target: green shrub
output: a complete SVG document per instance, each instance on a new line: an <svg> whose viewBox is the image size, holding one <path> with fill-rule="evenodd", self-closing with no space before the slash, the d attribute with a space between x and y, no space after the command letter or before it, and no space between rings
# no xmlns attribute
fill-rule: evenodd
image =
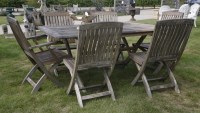
<svg viewBox="0 0 200 113"><path fill-rule="evenodd" d="M160 5L161 1L160 3L160 0L136 0L136 6L151 6Z"/></svg>

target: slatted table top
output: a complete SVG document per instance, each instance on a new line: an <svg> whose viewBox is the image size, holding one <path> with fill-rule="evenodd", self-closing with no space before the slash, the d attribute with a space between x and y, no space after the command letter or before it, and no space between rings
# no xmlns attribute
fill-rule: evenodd
<svg viewBox="0 0 200 113"><path fill-rule="evenodd" d="M42 31L48 35L52 36L56 38L74 38L78 37L78 26L80 25L72 25L70 26L54 27L45 26L41 26L37 27ZM123 36L135 36L139 35L137 36L144 35L151 35L153 33L154 29L154 25L147 24L131 23L124 23L122 35L123 33Z"/></svg>

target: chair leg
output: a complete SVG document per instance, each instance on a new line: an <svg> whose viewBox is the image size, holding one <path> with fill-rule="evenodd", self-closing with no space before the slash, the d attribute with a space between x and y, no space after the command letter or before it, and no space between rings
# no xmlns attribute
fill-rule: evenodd
<svg viewBox="0 0 200 113"><path fill-rule="evenodd" d="M111 98L115 101L116 100L115 97L113 89L110 81L108 75L107 71L104 69L104 77L108 88L111 94Z"/></svg>
<svg viewBox="0 0 200 113"><path fill-rule="evenodd" d="M57 69L54 69L54 73L56 77L57 76L58 78L59 75Z"/></svg>
<svg viewBox="0 0 200 113"><path fill-rule="evenodd" d="M59 76L58 73L57 69L56 69L61 62L53 64L49 70L50 70L51 72L52 70L56 77L57 76L58 77Z"/></svg>
<svg viewBox="0 0 200 113"><path fill-rule="evenodd" d="M141 69L141 66L136 63L135 63L138 70L139 71L137 75L134 80L133 80L131 84L134 85L136 84L140 77L142 77L142 81L144 85L147 95L151 98L152 98L152 95L150 87L148 83L148 81L144 73L144 69L145 67L144 65Z"/></svg>
<svg viewBox="0 0 200 113"><path fill-rule="evenodd" d="M162 62L158 62L160 63L153 73L153 74L157 74L162 68L164 64Z"/></svg>
<svg viewBox="0 0 200 113"><path fill-rule="evenodd" d="M123 61L124 60L124 56L122 51L120 51L117 58L117 61Z"/></svg>
<svg viewBox="0 0 200 113"><path fill-rule="evenodd" d="M131 83L133 85L135 85L141 76L142 76L143 72L144 69L141 70L141 66L136 63L135 63L137 68L139 72L138 73L134 79Z"/></svg>
<svg viewBox="0 0 200 113"><path fill-rule="evenodd" d="M31 93L32 94L38 91L45 79L47 78L45 74L43 74L43 75L38 81L35 85Z"/></svg>
<svg viewBox="0 0 200 113"><path fill-rule="evenodd" d="M174 86L175 90L175 92L180 93L180 91L176 80L173 73L172 72L168 65L165 63L169 76L169 77L171 81Z"/></svg>
<svg viewBox="0 0 200 113"><path fill-rule="evenodd" d="M77 79L76 77L78 85L80 88L84 88L84 85L81 78L80 78L78 74L77 75ZM83 93L86 93L86 90L82 90Z"/></svg>
<svg viewBox="0 0 200 113"><path fill-rule="evenodd" d="M33 66L33 67L29 72L25 78L23 79L22 84L24 84L27 79L27 78L31 78L31 77L36 70L38 69L38 65L37 64Z"/></svg>
<svg viewBox="0 0 200 113"><path fill-rule="evenodd" d="M146 92L149 97L152 98L152 95L150 87L147 80L146 76L143 74L142 76L142 80L145 87Z"/></svg>
<svg viewBox="0 0 200 113"><path fill-rule="evenodd" d="M74 87L76 94L78 102L80 107L83 108L83 104L81 95L79 87L76 81L75 80Z"/></svg>
<svg viewBox="0 0 200 113"><path fill-rule="evenodd" d="M48 71L44 65L38 62L39 63L37 63L43 72L47 77L47 78L59 87L64 87L64 84L60 82L57 78L50 73L50 72L53 68L55 66L51 67Z"/></svg>
<svg viewBox="0 0 200 113"><path fill-rule="evenodd" d="M71 93L72 89L72 88L74 85L75 79L77 78L76 75L77 77L77 72L74 72L73 76L72 74L71 76L71 80L68 88L66 93L69 95Z"/></svg>

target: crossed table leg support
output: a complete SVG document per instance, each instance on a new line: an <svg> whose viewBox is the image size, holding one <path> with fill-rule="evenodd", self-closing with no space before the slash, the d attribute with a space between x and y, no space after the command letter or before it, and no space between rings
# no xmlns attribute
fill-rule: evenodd
<svg viewBox="0 0 200 113"><path fill-rule="evenodd" d="M137 41L135 45L134 43L134 45L130 47L126 39L126 37L122 37L122 38L124 45L121 49L120 47L120 52L126 51L129 52L136 52L140 46L142 42L143 42L147 35L142 35L138 41ZM128 56L125 60L121 61L120 60L117 64L126 66L131 60Z"/></svg>

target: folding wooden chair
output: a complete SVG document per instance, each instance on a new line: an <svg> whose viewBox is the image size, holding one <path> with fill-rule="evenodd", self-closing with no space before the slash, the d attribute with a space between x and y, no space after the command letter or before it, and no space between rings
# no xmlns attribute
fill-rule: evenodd
<svg viewBox="0 0 200 113"><path fill-rule="evenodd" d="M184 13L180 12L170 11L166 11L162 13L161 20L165 20L178 19L183 19ZM147 51L149 47L150 43L142 43L139 48L143 51ZM154 74L158 73L161 69L163 66L163 65L161 62L160 65L155 69ZM171 69L171 66L170 67Z"/></svg>
<svg viewBox="0 0 200 113"><path fill-rule="evenodd" d="M96 23L81 25L79 28L79 33L76 58L75 60L71 58L69 59L63 59L64 63L69 70L72 78L71 79L67 92L68 95L72 90L74 87L80 107L83 107L83 100L86 100L98 97L104 96L111 95L112 99L115 100L115 96L110 82L109 77L111 74L114 68L115 64L119 51L120 44L123 24L118 22L99 22L101 23ZM92 68L102 68L104 71L104 76L105 80L103 84L99 85L90 86L86 87L82 87L81 90L94 87L103 85L103 86L107 85L108 89L108 91L101 92L99 93L82 96L81 95L80 91L80 87L77 82L78 82L78 78L79 71L86 70Z"/></svg>
<svg viewBox="0 0 200 113"><path fill-rule="evenodd" d="M193 20L189 19L176 19L174 20L170 20L158 21L155 27L155 28L152 40L150 44L150 46L147 52L143 52L129 53L129 57L134 61L139 72L138 73L134 79L131 84L134 85L138 82L140 78L141 78L144 85L147 93L149 97L153 97L151 91L154 90L166 88L170 87L174 87L176 92L180 93L177 82L171 69L169 64L173 62L176 63L180 58L183 52L187 42L193 26ZM147 79L146 74L145 76L144 72L148 63L152 63L153 62L162 62L166 68L168 73L168 76L171 82L172 83L162 85L150 86L148 81L153 80L162 80L166 78L161 76L161 77L153 79Z"/></svg>
<svg viewBox="0 0 200 113"><path fill-rule="evenodd" d="M17 20L11 17L7 17L8 22L18 43L24 53L34 66L32 68L24 79L22 83L23 83L26 81L28 81L33 87L33 89L31 93L37 92L46 78L50 79L52 82L59 86L60 86L64 85L59 81L57 79L52 73L54 69L58 68L57 67L62 61L64 57L68 57L66 56L68 55L63 52L56 49L51 49L49 46L53 44L55 44L55 42L53 42L38 44L38 40L42 38L47 38L43 36L38 36L26 38L25 37L21 29ZM38 70L43 74L39 79L36 83L32 78L33 74ZM28 40L32 40L36 45L31 46L31 45ZM50 68L47 68L47 65L51 65Z"/></svg>

